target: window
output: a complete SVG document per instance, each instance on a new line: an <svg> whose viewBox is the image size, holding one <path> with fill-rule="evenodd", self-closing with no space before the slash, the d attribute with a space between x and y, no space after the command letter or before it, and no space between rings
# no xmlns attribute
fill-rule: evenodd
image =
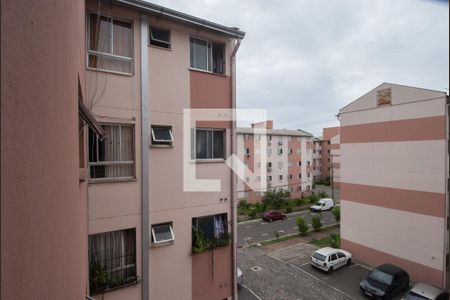
<svg viewBox="0 0 450 300"><path fill-rule="evenodd" d="M134 126L121 124L122 125L105 125L101 125L104 130L106 136L103 140L99 139L92 129L89 129L89 159L90 179L131 179L135 177L134 130Z"/></svg>
<svg viewBox="0 0 450 300"><path fill-rule="evenodd" d="M90 13L88 16L88 22L87 26L88 30L88 67L94 69L112 71L127 74L133 74L133 38L132 23L128 21L124 21L111 18Z"/></svg>
<svg viewBox="0 0 450 300"><path fill-rule="evenodd" d="M291 174L289 174L289 179L293 179L293 175Z"/></svg>
<svg viewBox="0 0 450 300"><path fill-rule="evenodd" d="M247 147L245 153L246 151L246 155L250 155L250 149L248 148Z"/></svg>
<svg viewBox="0 0 450 300"><path fill-rule="evenodd" d="M299 180L300 179L302 178L301 173L298 174L298 175Z"/></svg>
<svg viewBox="0 0 450 300"><path fill-rule="evenodd" d="M225 152L224 133L225 131L222 129L196 129L195 143L195 147L196 159L224 159Z"/></svg>
<svg viewBox="0 0 450 300"><path fill-rule="evenodd" d="M152 145L172 145L173 140L174 140L172 132L172 128L168 126L152 126L151 131Z"/></svg>
<svg viewBox="0 0 450 300"><path fill-rule="evenodd" d="M122 286L137 282L136 269L136 237L135 228L89 235L88 246L90 286L90 290L91 294L99 293ZM100 272L106 273L105 280L101 282L94 280L90 280L98 276Z"/></svg>
<svg viewBox="0 0 450 300"><path fill-rule="evenodd" d="M171 49L171 43L170 30L162 29L151 27L150 28L150 45L168 49Z"/></svg>
<svg viewBox="0 0 450 300"><path fill-rule="evenodd" d="M226 213L219 214L192 218L192 249L194 253L199 253L211 248L228 245L230 239L228 234L227 215Z"/></svg>
<svg viewBox="0 0 450 300"><path fill-rule="evenodd" d="M162 243L171 241L175 240L172 225L172 223L164 223L166 224L162 224L152 225L151 231L152 235L151 237L152 239L152 243L159 244L157 243Z"/></svg>
<svg viewBox="0 0 450 300"><path fill-rule="evenodd" d="M272 139L272 135L268 135L268 140L271 141Z"/></svg>
<svg viewBox="0 0 450 300"><path fill-rule="evenodd" d="M190 67L192 68L204 70L215 73L223 74L225 65L224 52L224 44L220 44L212 43L208 41L194 38L190 38Z"/></svg>
<svg viewBox="0 0 450 300"><path fill-rule="evenodd" d="M280 181L283 180L283 175L279 175L279 179Z"/></svg>
<svg viewBox="0 0 450 300"><path fill-rule="evenodd" d="M246 177L245 180L248 184L250 182L250 178L248 177Z"/></svg>
<svg viewBox="0 0 450 300"><path fill-rule="evenodd" d="M347 256L345 254L341 252L337 252L338 259L339 258L344 258Z"/></svg>
<svg viewBox="0 0 450 300"><path fill-rule="evenodd" d="M249 140L249 135L247 134L245 134L244 137L245 140Z"/></svg>
<svg viewBox="0 0 450 300"><path fill-rule="evenodd" d="M283 154L283 150L284 149L280 148L278 150L278 155L279 155Z"/></svg>
<svg viewBox="0 0 450 300"><path fill-rule="evenodd" d="M272 176L270 174L268 177L268 181L272 181Z"/></svg>
<svg viewBox="0 0 450 300"><path fill-rule="evenodd" d="M337 255L336 254L332 254L329 258L328 261L331 261L329 262L336 260L337 259Z"/></svg>
<svg viewBox="0 0 450 300"><path fill-rule="evenodd" d="M390 88L388 88L386 89L378 90L377 93L377 106L386 105L390 105L392 100L392 93Z"/></svg>
<svg viewBox="0 0 450 300"><path fill-rule="evenodd" d="M307 166L310 166L310 161L307 161Z"/></svg>
<svg viewBox="0 0 450 300"><path fill-rule="evenodd" d="M289 154L290 156L293 152L293 149L291 147L289 150Z"/></svg>
<svg viewBox="0 0 450 300"><path fill-rule="evenodd" d="M298 166L301 166L301 161L298 161Z"/></svg>

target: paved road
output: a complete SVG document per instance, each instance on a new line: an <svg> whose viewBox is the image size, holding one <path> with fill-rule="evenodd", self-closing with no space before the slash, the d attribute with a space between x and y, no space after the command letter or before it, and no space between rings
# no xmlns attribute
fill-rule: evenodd
<svg viewBox="0 0 450 300"><path fill-rule="evenodd" d="M282 220L269 223L262 221L261 219L238 224L238 234L237 247L243 247L263 241L275 238L275 232L278 232L280 237L286 235L298 233L298 228L296 224L296 218L299 216L303 217L308 224L311 224L311 216L316 214L309 211L304 211L288 214L287 220ZM322 221L324 226L327 226L336 224L332 211L322 212Z"/></svg>
<svg viewBox="0 0 450 300"><path fill-rule="evenodd" d="M241 300L260 300L262 299L257 296L245 286L245 284L239 288L238 291L238 299Z"/></svg>

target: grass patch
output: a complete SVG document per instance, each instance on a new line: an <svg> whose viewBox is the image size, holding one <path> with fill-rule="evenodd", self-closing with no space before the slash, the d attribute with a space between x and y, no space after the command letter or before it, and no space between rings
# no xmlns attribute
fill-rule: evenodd
<svg viewBox="0 0 450 300"><path fill-rule="evenodd" d="M338 245L333 244L331 236L316 240L311 240L311 243L315 245L320 248L327 247L332 247L337 246L337 247L341 246L339 244L341 243L338 243ZM340 240L340 235L338 234L336 234L337 239Z"/></svg>

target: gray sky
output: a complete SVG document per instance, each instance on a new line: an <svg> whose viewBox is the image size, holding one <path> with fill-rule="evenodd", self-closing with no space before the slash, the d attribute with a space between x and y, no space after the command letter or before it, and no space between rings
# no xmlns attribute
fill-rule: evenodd
<svg viewBox="0 0 450 300"><path fill-rule="evenodd" d="M236 26L247 33L237 54L237 107L242 108L267 108L268 119L273 119L276 128L295 129L300 128L320 137L323 127L335 126L339 124L335 116L339 109L383 82L390 82L449 92L449 1L427 0L281 0L277 1L239 0L168 0L151 2L228 26Z"/></svg>

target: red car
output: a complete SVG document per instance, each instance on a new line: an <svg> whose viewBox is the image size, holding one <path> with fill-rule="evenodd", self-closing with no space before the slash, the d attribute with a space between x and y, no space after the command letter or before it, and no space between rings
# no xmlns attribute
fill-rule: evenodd
<svg viewBox="0 0 450 300"><path fill-rule="evenodd" d="M286 215L280 212L276 211L268 211L263 214L262 219L269 222L277 220L284 220L286 219Z"/></svg>

